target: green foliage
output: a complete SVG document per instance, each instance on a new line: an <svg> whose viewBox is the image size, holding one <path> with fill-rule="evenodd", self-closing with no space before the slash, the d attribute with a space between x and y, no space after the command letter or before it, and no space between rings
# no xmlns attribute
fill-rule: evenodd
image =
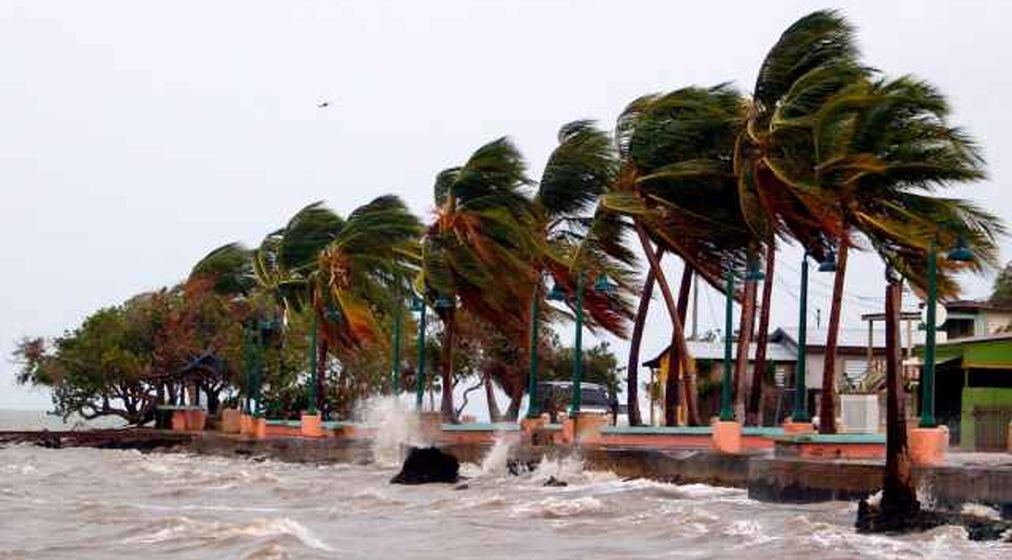
<svg viewBox="0 0 1012 560"><path fill-rule="evenodd" d="M989 302L995 305L1012 307L1012 261L1010 261L997 276L995 280Z"/></svg>
<svg viewBox="0 0 1012 560"><path fill-rule="evenodd" d="M604 341L583 350L583 361L584 365L583 378L584 382L595 383L606 387L609 393L614 396L618 393L621 380L621 373L618 367L618 361L608 342ZM560 344L557 336L552 336L542 361L544 372L539 374L539 379L546 381L572 381L573 362L575 350L572 346L564 346Z"/></svg>
<svg viewBox="0 0 1012 560"><path fill-rule="evenodd" d="M388 387L391 367L389 341L394 316L408 317L408 295L417 291L439 316L427 344L428 363L445 374L429 383L454 385L467 378L487 379L510 394L512 416L526 388L531 300L544 297L546 275L571 297L583 277L586 326L623 336L639 289L636 258L625 242L632 226L722 290L723 276L743 270L749 257L792 241L819 260L839 246L869 247L919 290L927 286L927 254L932 243L942 250L964 240L979 258L970 266L939 260L941 295L956 295L955 274L964 267L975 273L998 264L997 240L1007 232L1001 219L970 201L936 195L940 189L985 178L984 157L971 136L949 122L951 110L943 94L923 79L885 76L860 60L853 27L835 11L817 11L798 20L783 33L762 59L755 85L748 96L727 84L683 87L636 98L621 112L613 136L586 119L564 124L535 191L519 150L505 137L480 146L463 164L438 173L434 185L435 217L425 228L397 196L381 196L341 217L318 201L301 209L251 251L236 242L215 249L194 265L184 286L136 296L120 305L96 311L74 330L52 340L24 339L15 351L19 383L52 387L57 410L92 416L114 413L138 424L150 418L154 403L180 399L183 385L198 383L213 397L245 388L242 324L249 320L280 316L286 325L262 350L264 400L272 413L291 417L306 406L308 328L315 323L325 352L322 368L329 384L324 398L333 409L348 415L357 402ZM549 325L574 313L572 296L562 309L540 300L534 323L545 335L537 349L544 379L570 379L572 349L562 347ZM585 379L617 390L617 360L604 342L585 351ZM1012 262L997 278L991 302L1012 306ZM619 284L616 293L600 293L592 287L599 273ZM702 377L701 395L716 386Z"/></svg>
<svg viewBox="0 0 1012 560"><path fill-rule="evenodd" d="M226 298L209 291L189 292L176 288L139 295L118 306L101 309L91 315L77 328L48 342L40 338L22 340L13 354L19 367L18 383L51 387L55 410L65 416L76 413L87 419L107 415L118 416L135 425L151 420L155 404L171 399L167 395L180 395L183 385L196 383L213 398L237 379L241 337L236 317Z"/></svg>

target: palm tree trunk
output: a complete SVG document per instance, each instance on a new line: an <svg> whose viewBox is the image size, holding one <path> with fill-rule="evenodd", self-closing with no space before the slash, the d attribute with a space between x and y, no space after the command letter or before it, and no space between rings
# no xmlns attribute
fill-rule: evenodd
<svg viewBox="0 0 1012 560"><path fill-rule="evenodd" d="M455 422L455 411L453 403L453 347L455 339L455 325L451 314L444 322L444 335L442 351L442 360L441 383L442 387L441 396L441 413L444 422Z"/></svg>
<svg viewBox="0 0 1012 560"><path fill-rule="evenodd" d="M775 263L776 250L773 243L769 243L766 248L765 277L759 314L759 324L756 342L757 346L752 381L752 386L748 404L747 419L749 425L762 425L762 404L763 384L766 368L766 351L771 309L771 302Z"/></svg>
<svg viewBox="0 0 1012 560"><path fill-rule="evenodd" d="M485 373L483 382L487 400L490 420L492 422L498 422L502 421L502 415L495 397L490 375Z"/></svg>
<svg viewBox="0 0 1012 560"><path fill-rule="evenodd" d="M840 325L842 301L847 261L849 249L845 238L840 241L837 269L834 280L834 285L825 350L822 390L819 415L819 432L823 434L836 434L836 417L835 410L837 345Z"/></svg>
<svg viewBox="0 0 1012 560"><path fill-rule="evenodd" d="M918 512L919 507L912 481L911 463L908 450L905 410L903 399L901 368L901 345L899 341L899 322L901 305L902 287L901 281L893 281L890 274L886 292L886 382L887 396L886 409L887 431L886 468L884 478L882 499L880 505L883 516L887 518L897 516L910 519Z"/></svg>
<svg viewBox="0 0 1012 560"><path fill-rule="evenodd" d="M327 366L326 362L329 349L328 346L327 337L322 335L318 337L319 342L317 350L316 395L316 408L324 419L329 411L325 411L327 382L326 380Z"/></svg>
<svg viewBox="0 0 1012 560"><path fill-rule="evenodd" d="M756 280L746 280L744 286L743 300L739 328L738 346L734 372L734 407L735 417L741 422L745 422L745 399L749 391L750 381L747 376L748 355L751 343L752 333L754 327L756 295Z"/></svg>
<svg viewBox="0 0 1012 560"><path fill-rule="evenodd" d="M638 394L638 382L639 356L643 333L655 282L654 269L649 269L644 284L631 335L630 348L627 375L627 410L629 425L634 426L642 425L642 419L639 407Z"/></svg>
<svg viewBox="0 0 1012 560"><path fill-rule="evenodd" d="M680 367L682 360L680 359L679 346L674 338L674 331L670 348L669 370L665 385L665 402L664 406L665 416L665 424L669 426L677 426L677 406L679 398L684 392L684 387L682 383L680 373L686 370ZM691 287L693 272L691 267L686 262L682 273L677 303L677 314L680 321L683 325L687 314L688 302Z"/></svg>
<svg viewBox="0 0 1012 560"><path fill-rule="evenodd" d="M673 328L673 336L674 346L678 346L678 353L680 364L684 371L691 371L689 365L689 356L682 323L679 317L676 303L663 271L660 265L660 260L657 253L652 249L650 240L642 224L637 221L635 227L642 249L646 255L651 269L655 276L657 284L660 286L663 297ZM695 400L696 394L690 394L689 399Z"/></svg>

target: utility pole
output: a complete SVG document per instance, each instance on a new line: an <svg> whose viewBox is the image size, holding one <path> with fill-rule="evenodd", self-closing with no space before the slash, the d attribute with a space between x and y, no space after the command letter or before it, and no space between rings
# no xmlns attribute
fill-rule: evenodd
<svg viewBox="0 0 1012 560"><path fill-rule="evenodd" d="M697 273L693 273L693 292L692 315L692 321L691 340L698 340L698 282L699 278Z"/></svg>

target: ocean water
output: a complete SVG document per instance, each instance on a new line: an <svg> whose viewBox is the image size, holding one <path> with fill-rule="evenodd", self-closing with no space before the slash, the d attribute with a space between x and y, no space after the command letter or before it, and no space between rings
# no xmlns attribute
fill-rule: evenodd
<svg viewBox="0 0 1012 560"><path fill-rule="evenodd" d="M511 477L505 468L508 446L500 442L480 464L464 464L465 485L394 486L387 483L397 469L389 463L370 465L301 465L254 459L237 459L184 454L88 449L44 449L21 445L0 450L0 558L109 558L252 559L315 558L480 559L545 558L559 559L720 558L834 559L839 558L958 558L962 560L1012 558L1012 544L969 542L962 528L946 527L922 534L897 537L857 535L852 528L856 506L842 502L800 506L762 503L748 500L743 490L620 479L611 473L586 471L578 459L544 462L534 471ZM565 487L543 487L551 475L570 484Z"/></svg>

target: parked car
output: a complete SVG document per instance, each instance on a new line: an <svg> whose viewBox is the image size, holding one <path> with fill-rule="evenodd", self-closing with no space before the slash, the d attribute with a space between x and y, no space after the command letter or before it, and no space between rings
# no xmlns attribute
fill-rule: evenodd
<svg viewBox="0 0 1012 560"><path fill-rule="evenodd" d="M612 424L623 424L624 408L620 406L615 398L610 395L606 387L600 384L583 382L581 386L581 414L597 414L610 416ZM552 423L559 422L559 415L568 413L571 402L573 384L569 381L547 381L538 383L538 396L542 411L548 414Z"/></svg>

